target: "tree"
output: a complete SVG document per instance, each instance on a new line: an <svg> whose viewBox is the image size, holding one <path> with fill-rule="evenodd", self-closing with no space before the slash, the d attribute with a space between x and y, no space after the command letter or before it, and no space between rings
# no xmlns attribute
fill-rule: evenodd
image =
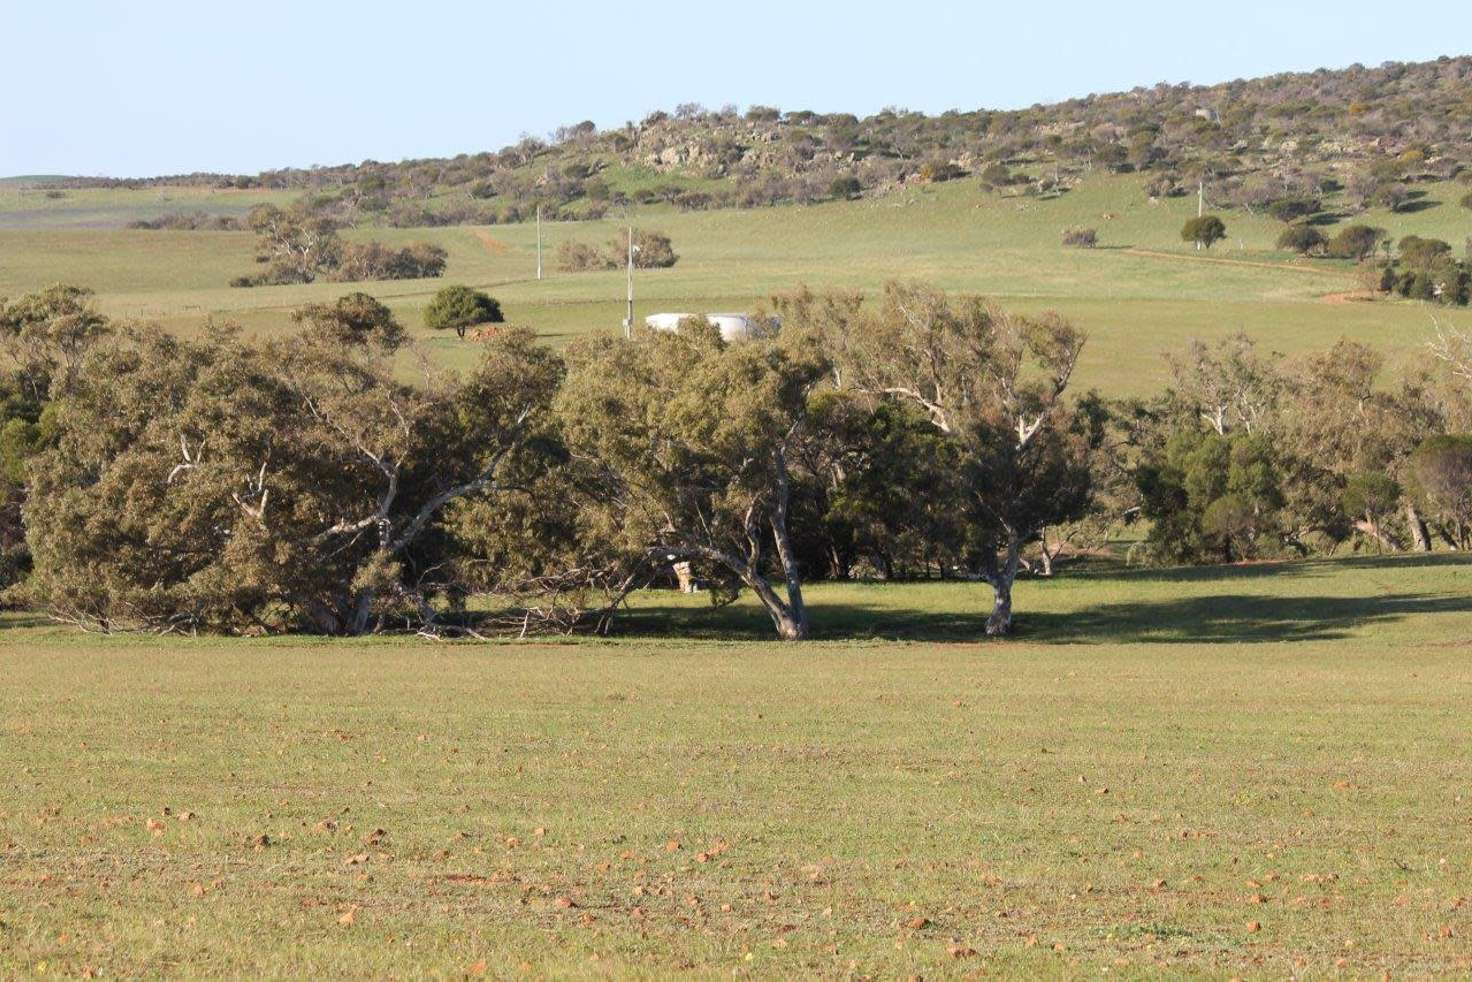
<svg viewBox="0 0 1472 982"><path fill-rule="evenodd" d="M1428 516L1440 523L1445 537L1462 551L1472 547L1472 435L1444 435L1432 437L1422 443L1410 457L1411 490Z"/></svg>
<svg viewBox="0 0 1472 982"><path fill-rule="evenodd" d="M1167 356L1175 387L1175 394L1219 436L1239 427L1249 433L1260 428L1275 404L1281 387L1281 380L1271 363L1257 354L1255 343L1245 333L1239 332L1209 346L1199 340L1193 340L1182 353Z"/></svg>
<svg viewBox="0 0 1472 982"><path fill-rule="evenodd" d="M1323 252L1327 244L1327 238L1316 228L1309 225L1291 225L1280 234L1277 243L1278 248L1291 250L1302 255L1309 255Z"/></svg>
<svg viewBox="0 0 1472 982"><path fill-rule="evenodd" d="M485 324L504 323L504 318L499 302L487 294L462 285L442 287L434 296L425 309L424 322L427 327L434 330L454 330L459 338L464 338L469 328Z"/></svg>
<svg viewBox="0 0 1472 982"><path fill-rule="evenodd" d="M1012 591L1024 546L1047 526L1079 517L1088 505L1090 484L1085 449L1069 428L1064 396L1085 337L1056 314L1025 319L974 296L951 297L926 285L890 283L872 314L864 311L843 294L822 298L800 293L784 310L784 331L819 339L813 344L828 353L843 383L873 398L912 405L949 444L955 465L957 523L963 538L953 547L958 559L993 588L993 606L985 628L989 635L1007 634L1012 628Z"/></svg>
<svg viewBox="0 0 1472 982"><path fill-rule="evenodd" d="M92 290L63 284L58 284L7 303L0 297L0 338L4 338L4 349L13 367L16 383L34 405L39 406L67 387L80 369L80 363L92 346L113 332L111 323L92 306Z"/></svg>
<svg viewBox="0 0 1472 982"><path fill-rule="evenodd" d="M752 589L783 641L806 639L810 630L800 571L789 527L793 478L788 457L808 422L808 395L817 375L813 366L788 356L774 341L723 342L714 326L685 322L677 332L641 332L632 341L604 338L582 344L571 353L568 379L556 401L557 417L570 454L587 468L580 529L635 566L688 561L733 585Z"/></svg>
<svg viewBox="0 0 1472 982"><path fill-rule="evenodd" d="M480 364L464 378L436 378L415 386L399 380L389 350L315 329L284 339L252 341L225 327L197 341L137 327L94 347L59 405L57 438L31 462L33 492L25 513L35 561L28 588L36 602L59 618L105 630L133 628L241 632L310 629L329 634L361 634L390 619L421 624L435 617L430 601L446 588L453 550L443 518L445 509L460 500L496 492L544 419L561 365L525 331L505 332L486 347Z"/></svg>
<svg viewBox="0 0 1472 982"><path fill-rule="evenodd" d="M1343 492L1342 503L1345 512L1354 517L1356 527L1375 541L1377 549L1386 544L1392 548L1399 548L1399 544L1384 531L1384 524L1387 517L1393 514L1401 498L1401 489L1392 477L1381 472L1359 472L1349 479Z"/></svg>
<svg viewBox="0 0 1472 982"><path fill-rule="evenodd" d="M342 250L333 221L314 212L304 204L299 203L287 209L269 204L256 205L248 214L247 224L258 235L256 261L268 267L265 272L255 277L239 277L235 285L311 283L319 274L336 266Z"/></svg>
<svg viewBox="0 0 1472 982"><path fill-rule="evenodd" d="M31 559L23 518L31 487L29 461L56 440L56 398L68 389L90 347L111 335L113 326L91 304L91 291L66 285L57 285L10 302L0 297L0 345L10 366L0 377L0 588L10 587L29 573Z"/></svg>
<svg viewBox="0 0 1472 982"><path fill-rule="evenodd" d="M1206 215L1188 220L1183 227L1181 235L1183 241L1195 243L1198 248L1209 248L1216 242L1226 237L1227 231L1225 223L1216 215Z"/></svg>
<svg viewBox="0 0 1472 982"><path fill-rule="evenodd" d="M1407 235L1398 242L1399 259L1407 266L1418 271L1430 269L1440 260L1451 255L1453 246L1443 240L1423 238L1415 235Z"/></svg>
<svg viewBox="0 0 1472 982"><path fill-rule="evenodd" d="M1136 472L1145 517L1150 519L1149 541L1160 555L1176 561L1235 561L1257 557L1271 534L1278 531L1277 512L1283 502L1276 476L1280 468L1271 443L1265 436L1242 433L1223 435L1195 426L1174 431L1159 451L1148 455Z"/></svg>
<svg viewBox="0 0 1472 982"><path fill-rule="evenodd" d="M309 304L292 312L293 320L319 335L323 340L340 345L375 346L387 352L397 350L407 339L405 331L387 307L368 294L357 292L340 297L334 304Z"/></svg>
<svg viewBox="0 0 1472 982"><path fill-rule="evenodd" d="M1331 257L1352 259L1362 261L1374 255L1388 237L1385 230L1362 224L1353 224L1341 229L1328 243L1327 251Z"/></svg>

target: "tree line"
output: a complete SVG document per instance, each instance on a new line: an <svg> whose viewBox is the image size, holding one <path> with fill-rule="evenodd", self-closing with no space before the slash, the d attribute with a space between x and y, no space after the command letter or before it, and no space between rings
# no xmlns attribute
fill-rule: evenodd
<svg viewBox="0 0 1472 982"><path fill-rule="evenodd" d="M478 633L489 629L609 631L629 592L668 579L677 564L719 604L749 590L785 640L812 634L803 585L821 579L955 577L989 585L985 632L1009 633L1018 576L1052 573L1061 558L1103 548L1122 527L1141 522L1146 561L1206 562L1365 549L1472 545L1472 439L1466 437L1472 345L1448 333L1420 373L1386 381L1379 355L1349 341L1295 363L1260 351L1245 335L1190 347L1172 358L1172 385L1151 399L1115 400L1069 390L1086 337L1058 315L1027 316L918 283L891 283L878 296L801 289L773 298L766 336L729 344L701 317L673 331L586 337L559 355L518 327L486 331L476 367L456 374L432 366L388 308L363 293L297 310L290 334L257 339L219 322L194 339L100 316L87 291L62 285L0 305L6 371L0 389L0 535L9 600L90 629L351 635L383 630ZM450 290L436 317L475 319L491 307Z"/></svg>

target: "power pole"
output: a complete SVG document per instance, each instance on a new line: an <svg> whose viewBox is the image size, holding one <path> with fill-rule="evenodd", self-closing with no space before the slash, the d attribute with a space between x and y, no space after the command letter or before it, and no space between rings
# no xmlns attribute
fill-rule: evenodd
<svg viewBox="0 0 1472 982"><path fill-rule="evenodd" d="M541 206L538 204L536 213L537 227L537 266L536 277L539 282L543 279L543 251L542 228L542 215Z"/></svg>
<svg viewBox="0 0 1472 982"><path fill-rule="evenodd" d="M634 319L634 287L633 282L634 260L634 242L632 225L628 229L627 287L627 318L625 322L625 332L626 338L631 338Z"/></svg>
<svg viewBox="0 0 1472 982"><path fill-rule="evenodd" d="M1198 219L1204 217L1204 178L1199 182L1198 191ZM1200 252L1202 245L1199 240L1196 243L1196 250Z"/></svg>

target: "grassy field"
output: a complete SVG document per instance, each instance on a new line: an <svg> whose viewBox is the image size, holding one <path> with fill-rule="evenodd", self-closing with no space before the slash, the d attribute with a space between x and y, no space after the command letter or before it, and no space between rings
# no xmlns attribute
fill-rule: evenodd
<svg viewBox="0 0 1472 982"><path fill-rule="evenodd" d="M824 640L794 648L766 642L760 614L744 605L714 613L664 593L643 596L616 642L447 646L385 638L364 643L99 639L11 620L0 645L0 975L514 976L800 975L898 977L1206 974L1269 977L1472 972L1472 759L1468 759L1472 563L1443 556L1198 570L1079 574L1019 586L1019 639L975 644L985 588L964 584L814 587L812 607ZM667 641L672 626L725 639Z"/></svg>
<svg viewBox="0 0 1472 982"><path fill-rule="evenodd" d="M1167 375L1160 354L1194 337L1213 338L1241 329L1286 354L1326 346L1345 335L1413 360L1430 332L1432 311L1422 304L1326 301L1357 288L1345 263L1299 261L1272 248L1281 225L1267 218L1230 213L1230 239L1202 257L1179 242L1180 225L1195 210L1194 198L1149 203L1137 177L1098 177L1056 200L997 197L963 181L854 202L757 210L684 213L645 208L631 220L669 232L681 257L677 267L638 275L638 311L745 309L797 283L875 289L891 278L925 278L950 289L986 293L1022 310L1059 309L1091 333L1078 381L1117 394L1147 392ZM175 210L238 211L265 197L258 192L160 191L74 191L54 202L36 192L0 189L0 296L63 281L91 285L110 314L152 319L184 331L195 330L210 315L234 319L257 331L284 330L291 307L358 288L332 283L240 290L225 286L232 277L253 269L249 233L132 231L120 228L126 219ZM465 364L475 356L474 343L427 336L419 326L423 305L442 282L462 282L493 290L514 322L530 325L559 344L582 332L616 329L624 313L622 272L559 274L552 259L557 243L569 239L602 244L614 234L622 218L547 227L547 279L535 281L535 230L532 225L355 231L354 236L392 241L433 239L451 252L447 280L365 284L366 289L390 304L446 364ZM1420 211L1397 215L1372 213L1365 218L1394 232L1439 236L1459 245L1472 228L1472 214L1450 204L1458 186L1431 187ZM1098 227L1103 247L1088 252L1060 247L1060 229L1074 224ZM1472 326L1472 314L1440 311L1441 318Z"/></svg>

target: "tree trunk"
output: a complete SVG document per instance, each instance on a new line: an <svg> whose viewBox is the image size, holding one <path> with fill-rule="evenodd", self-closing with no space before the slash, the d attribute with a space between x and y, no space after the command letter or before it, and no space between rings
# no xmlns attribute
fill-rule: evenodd
<svg viewBox="0 0 1472 982"><path fill-rule="evenodd" d="M1384 547L1388 547L1393 551L1399 551L1402 547L1401 543L1380 527L1379 523L1374 521L1371 517L1367 516L1354 522L1354 527L1363 534L1367 535L1375 541L1377 548L1377 555Z"/></svg>
<svg viewBox="0 0 1472 982"><path fill-rule="evenodd" d="M989 552L985 578L994 590L993 610L986 623L985 629L987 636L1003 636L1010 633L1012 625L1012 591L1019 565L1021 542L1014 536L1008 540L1005 560L999 567L994 553Z"/></svg>
<svg viewBox="0 0 1472 982"><path fill-rule="evenodd" d="M774 616L779 635L785 640L804 640L809 634L808 617L802 593L801 573L792 548L787 526L787 512L790 495L790 486L783 453L780 449L775 453L779 485L776 506L771 521L774 542L786 584L787 601L781 617Z"/></svg>
<svg viewBox="0 0 1472 982"><path fill-rule="evenodd" d="M1419 514L1417 509L1413 503L1406 503L1406 516L1413 542L1414 551L1424 553L1431 551L1430 538L1426 524Z"/></svg>
<svg viewBox="0 0 1472 982"><path fill-rule="evenodd" d="M793 595L789 588L789 601L784 602L766 578L748 567L742 574L742 578L752 590L771 618L780 639L785 641L804 640L808 637L810 627L800 589Z"/></svg>
<svg viewBox="0 0 1472 982"><path fill-rule="evenodd" d="M368 623L371 616L375 594L374 590L363 590L358 593L354 601L352 610L345 633L351 636L357 636L367 633Z"/></svg>

